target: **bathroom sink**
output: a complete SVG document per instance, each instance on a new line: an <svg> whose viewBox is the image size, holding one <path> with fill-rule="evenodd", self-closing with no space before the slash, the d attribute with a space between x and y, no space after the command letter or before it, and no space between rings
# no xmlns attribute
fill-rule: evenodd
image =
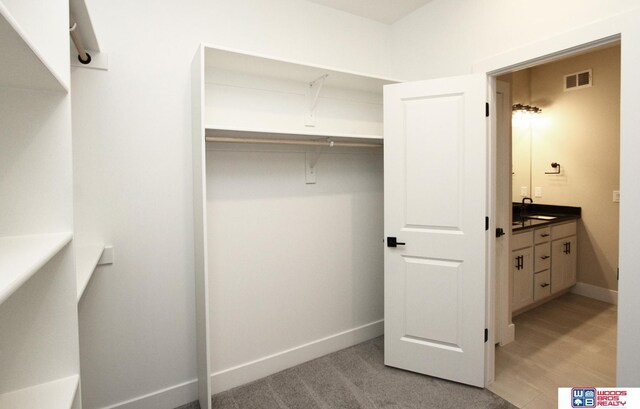
<svg viewBox="0 0 640 409"><path fill-rule="evenodd" d="M556 216L538 215L530 215L526 217L531 219L548 220L552 220L558 217Z"/></svg>

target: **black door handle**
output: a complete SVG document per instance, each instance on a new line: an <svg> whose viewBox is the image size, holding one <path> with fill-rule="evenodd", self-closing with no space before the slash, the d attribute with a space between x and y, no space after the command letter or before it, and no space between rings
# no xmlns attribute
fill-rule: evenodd
<svg viewBox="0 0 640 409"><path fill-rule="evenodd" d="M496 228L496 237L498 238L506 234L507 233L505 233L503 228Z"/></svg>
<svg viewBox="0 0 640 409"><path fill-rule="evenodd" d="M396 237L387 237L387 247L394 247L394 248L401 244L403 246L407 243L402 242L398 242Z"/></svg>

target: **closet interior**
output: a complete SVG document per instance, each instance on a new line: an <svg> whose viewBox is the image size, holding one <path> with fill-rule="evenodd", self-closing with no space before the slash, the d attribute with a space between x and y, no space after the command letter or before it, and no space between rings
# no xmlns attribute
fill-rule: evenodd
<svg viewBox="0 0 640 409"><path fill-rule="evenodd" d="M382 334L383 292L382 89L393 80L202 45L192 64L196 298L200 405L209 408L211 395L346 346L359 337L363 340Z"/></svg>

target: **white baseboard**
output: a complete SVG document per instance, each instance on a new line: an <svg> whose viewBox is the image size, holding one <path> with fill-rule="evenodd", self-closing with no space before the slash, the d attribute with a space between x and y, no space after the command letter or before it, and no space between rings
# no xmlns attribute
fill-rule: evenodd
<svg viewBox="0 0 640 409"><path fill-rule="evenodd" d="M571 292L575 294L580 295L608 303L618 305L618 293L617 291L604 288L584 283L579 282L572 288Z"/></svg>
<svg viewBox="0 0 640 409"><path fill-rule="evenodd" d="M503 339L499 340L499 345L502 346L506 345L514 341L515 341L515 325L512 323L506 326L503 331L502 338Z"/></svg>
<svg viewBox="0 0 640 409"><path fill-rule="evenodd" d="M380 320L321 339L238 366L212 374L212 392L216 393L236 387L333 352L352 346L383 334L384 330L384 321ZM104 409L171 409L198 400L197 379L176 385L135 398L102 408Z"/></svg>
<svg viewBox="0 0 640 409"><path fill-rule="evenodd" d="M180 384L157 391L113 405L102 408L104 409L172 409L197 400L198 393L197 388L197 378Z"/></svg>
<svg viewBox="0 0 640 409"><path fill-rule="evenodd" d="M266 357L211 374L212 393L218 393L270 375L294 366L322 356L357 344L376 337L382 335L384 331L384 321L380 320L359 327L336 334L284 351Z"/></svg>

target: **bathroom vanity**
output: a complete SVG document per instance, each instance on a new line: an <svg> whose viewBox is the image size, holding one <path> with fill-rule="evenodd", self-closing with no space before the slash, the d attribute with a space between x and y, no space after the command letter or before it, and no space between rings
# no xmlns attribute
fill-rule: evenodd
<svg viewBox="0 0 640 409"><path fill-rule="evenodd" d="M580 217L580 208L576 207L541 205L533 204L526 206L526 211L522 212L522 205L514 203L511 244L511 308L514 315L550 300L555 295L567 290L576 284L577 245L577 221Z"/></svg>

